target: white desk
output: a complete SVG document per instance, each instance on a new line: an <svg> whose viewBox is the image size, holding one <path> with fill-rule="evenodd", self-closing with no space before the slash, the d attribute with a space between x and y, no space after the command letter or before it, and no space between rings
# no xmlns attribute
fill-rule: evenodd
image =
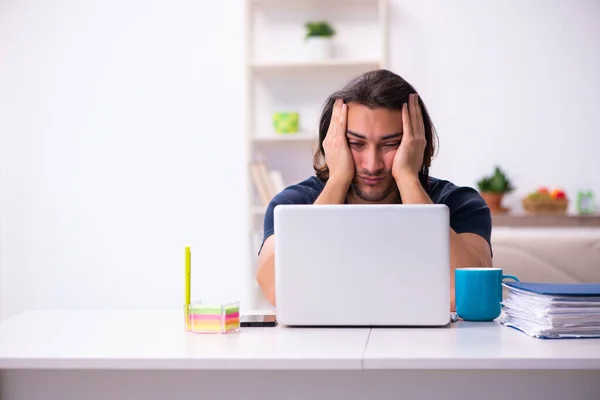
<svg viewBox="0 0 600 400"><path fill-rule="evenodd" d="M3 400L24 399L146 399L235 398L338 399L398 398L404 395L422 399L452 398L503 399L515 397L534 399L597 399L600 392L600 340L541 341L493 323L481 324L456 323L447 328L415 329L383 329L247 328L236 334L222 335L201 335L187 334L181 330L181 315L177 312L132 312L66 311L62 312L28 312L0 322L0 396Z"/></svg>
<svg viewBox="0 0 600 400"><path fill-rule="evenodd" d="M547 340L535 339L513 329L494 323L469 323L464 321L456 323L445 329L372 329L364 359L364 369L402 369L469 370L473 369L496 370L600 370L600 340L594 339L562 340Z"/></svg>
<svg viewBox="0 0 600 400"><path fill-rule="evenodd" d="M181 313L166 311L159 312L145 311L92 311L88 312L66 311L39 312L31 311L0 322L0 369L68 369L211 370L234 369L255 370L308 369L312 370L327 369L345 370L361 368L363 351L370 329L329 330L325 329L301 330L262 328L245 329L241 332L223 335L187 333L183 331L183 317Z"/></svg>

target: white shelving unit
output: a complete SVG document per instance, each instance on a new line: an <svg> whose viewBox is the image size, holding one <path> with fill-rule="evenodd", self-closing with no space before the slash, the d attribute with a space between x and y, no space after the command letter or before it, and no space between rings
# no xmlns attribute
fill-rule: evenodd
<svg viewBox="0 0 600 400"><path fill-rule="evenodd" d="M275 184L271 195L286 186L297 183L313 175L313 153L318 144L318 123L323 104L329 95L340 88L352 78L364 72L387 66L387 0L246 0L246 94L247 108L246 131L249 166L247 175L248 183L247 207L250 231L249 238L251 245L248 266L251 270L249 276L254 277L258 247L262 239L263 220L266 207L265 195L261 197L253 179L252 166L253 162L262 162L265 167L279 174L279 182ZM334 39L334 57L323 60L309 60L304 49L305 22L327 20L336 32ZM273 112L291 111L300 113L300 123L299 134L277 134L272 125ZM256 283L251 279L251 292L256 291L256 300L261 301Z"/></svg>

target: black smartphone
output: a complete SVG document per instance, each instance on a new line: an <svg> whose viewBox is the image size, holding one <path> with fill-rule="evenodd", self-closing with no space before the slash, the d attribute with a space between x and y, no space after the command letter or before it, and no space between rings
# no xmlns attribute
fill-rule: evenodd
<svg viewBox="0 0 600 400"><path fill-rule="evenodd" d="M242 315L240 319L240 327L275 327L277 324L276 315L258 314L256 315Z"/></svg>

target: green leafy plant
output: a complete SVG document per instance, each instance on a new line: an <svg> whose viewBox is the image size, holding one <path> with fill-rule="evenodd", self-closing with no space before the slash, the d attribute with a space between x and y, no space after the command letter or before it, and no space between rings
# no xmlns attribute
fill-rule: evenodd
<svg viewBox="0 0 600 400"><path fill-rule="evenodd" d="M306 31L306 38L315 37L333 37L336 33L330 24L326 21L313 21L305 23Z"/></svg>
<svg viewBox="0 0 600 400"><path fill-rule="evenodd" d="M482 178L477 182L480 192L497 193L506 193L512 191L513 187L509 179L499 167L495 167L494 174Z"/></svg>

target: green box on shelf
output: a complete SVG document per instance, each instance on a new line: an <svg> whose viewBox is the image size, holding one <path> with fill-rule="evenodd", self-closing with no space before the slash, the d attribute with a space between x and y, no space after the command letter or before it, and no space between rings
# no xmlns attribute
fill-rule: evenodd
<svg viewBox="0 0 600 400"><path fill-rule="evenodd" d="M589 214L593 214L595 211L594 196L592 191L578 191L577 196L577 203L576 205L578 213L582 215Z"/></svg>
<svg viewBox="0 0 600 400"><path fill-rule="evenodd" d="M276 133L283 134L297 133L299 129L299 112L275 112L273 115L273 125Z"/></svg>

